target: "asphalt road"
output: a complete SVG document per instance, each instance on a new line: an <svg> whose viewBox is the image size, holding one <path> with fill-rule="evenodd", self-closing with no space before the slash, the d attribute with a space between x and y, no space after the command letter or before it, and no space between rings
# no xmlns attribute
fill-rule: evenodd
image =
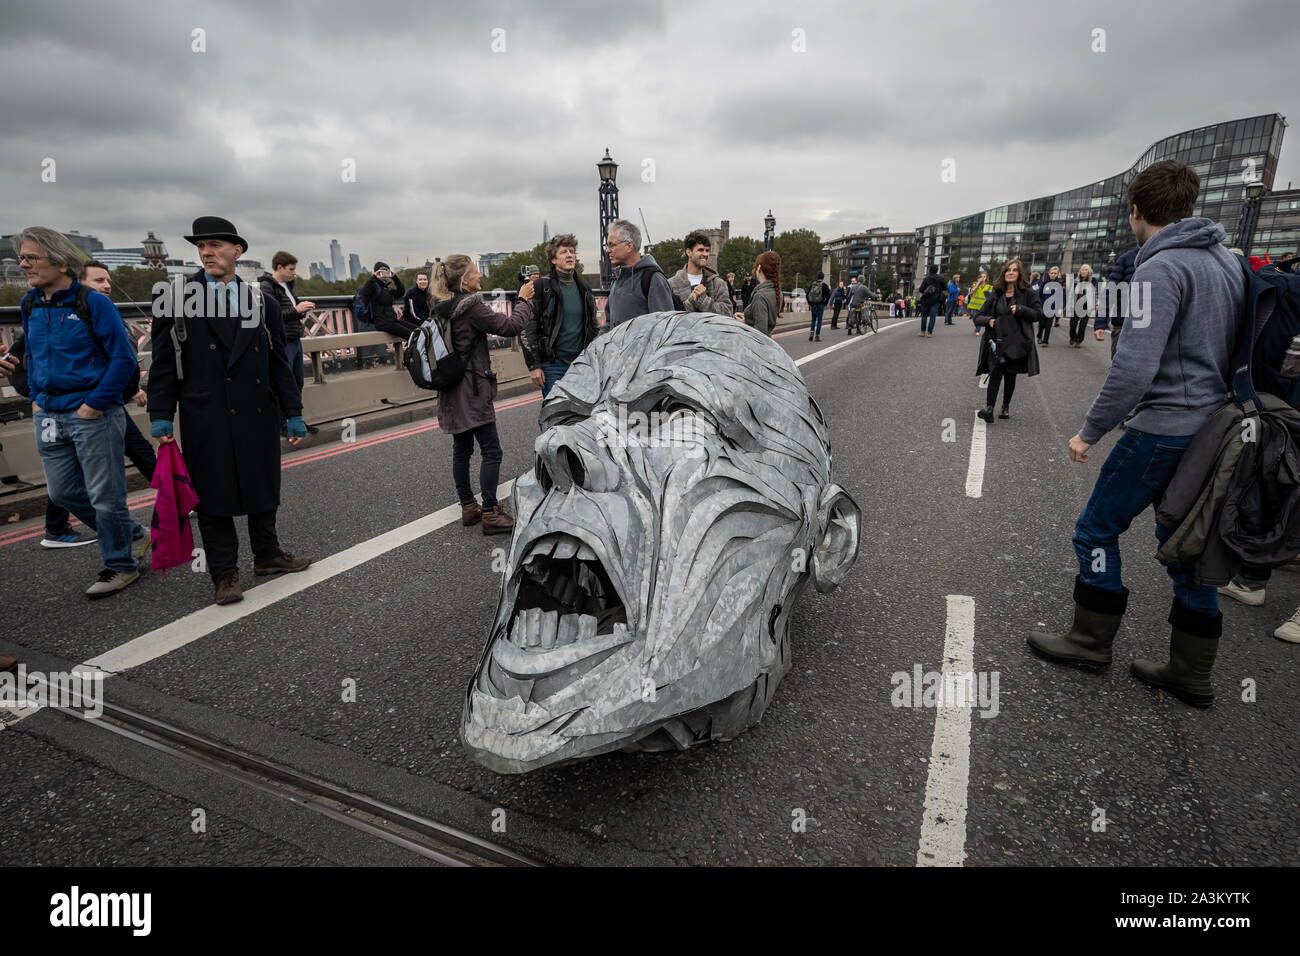
<svg viewBox="0 0 1300 956"><path fill-rule="evenodd" d="M1103 440L1088 465L1070 464L1064 450L1108 370L1108 344L1047 348L1039 377L1021 380L1009 420L988 428L982 497L966 494L974 413L983 400L974 378L977 341L965 323L918 338L915 319L893 328L806 362L801 371L830 421L836 477L864 512L861 554L845 583L830 595L808 591L793 616L793 667L760 725L737 739L678 753L609 755L520 777L499 776L471 762L456 740L464 691L481 653L498 594L491 553L502 541L452 523L212 630L195 617L212 600L208 577L186 570L148 575L122 595L90 605L81 594L100 566L94 548L48 552L12 525L0 539L0 587L8 624L0 644L35 667L66 669L180 619L200 637L108 680L107 695L120 702L558 863L850 864L917 865L936 724L935 707L894 707L895 674L942 668L951 594L974 600L973 668L997 686L996 701L971 715L959 856L966 864L1277 865L1300 859L1300 830L1293 813L1300 762L1295 735L1300 647L1275 640L1270 631L1300 605L1300 577L1278 571L1262 609L1226 603L1213 709L1196 711L1131 679L1127 660L1165 653L1171 586L1156 561L1149 513L1122 540L1130 605L1110 672L1101 676L1055 667L1030 655L1022 635L1034 626L1068 624L1074 565L1070 531L1115 434ZM84 723L45 709L0 732L5 784L0 793L0 863L417 863L411 858L216 777L124 743ZM287 549L319 558L335 555L454 503L448 437L425 423L287 456L279 531ZM526 397L502 403L503 479L531 468L539 403ZM778 339L796 359L845 340L826 329L821 344L798 332ZM251 602L259 585L245 556L244 584ZM191 830L195 807L207 812L206 833ZM342 700L347 678L356 681L356 702Z"/></svg>

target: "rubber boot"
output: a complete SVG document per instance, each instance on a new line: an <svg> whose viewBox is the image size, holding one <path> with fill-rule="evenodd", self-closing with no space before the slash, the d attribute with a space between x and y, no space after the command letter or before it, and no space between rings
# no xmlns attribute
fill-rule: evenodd
<svg viewBox="0 0 1300 956"><path fill-rule="evenodd" d="M1033 650L1057 663L1094 669L1103 669L1111 664L1113 642L1125 612L1129 593L1127 588L1115 592L1088 585L1076 576L1074 592L1075 612L1070 630L1062 635L1036 631L1027 635L1027 642Z"/></svg>
<svg viewBox="0 0 1300 956"><path fill-rule="evenodd" d="M1132 675L1150 685L1170 692L1188 704L1199 707L1209 707L1214 699L1211 675L1222 630L1222 615L1195 611L1175 598L1168 620L1172 627L1170 642L1170 658L1167 665L1141 659L1133 662L1130 668Z"/></svg>

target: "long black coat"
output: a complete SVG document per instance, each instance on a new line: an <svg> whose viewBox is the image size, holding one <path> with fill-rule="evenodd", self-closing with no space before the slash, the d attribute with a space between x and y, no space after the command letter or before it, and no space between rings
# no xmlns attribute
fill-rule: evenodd
<svg viewBox="0 0 1300 956"><path fill-rule="evenodd" d="M171 333L173 318L154 318L152 326L152 361L148 383L148 412L151 420L172 420L179 402L184 458L199 498L198 512L211 516L231 516L269 511L279 506L281 478L280 409L287 418L301 414L302 399L286 357L284 329L277 302L264 296L264 324L244 329L237 318L208 317L205 301L204 315L185 318L187 338L182 344L183 380L178 380ZM186 280L205 284L203 270Z"/></svg>
<svg viewBox="0 0 1300 956"><path fill-rule="evenodd" d="M974 321L975 326L985 328L981 343L976 374L985 374L991 371L991 342L996 341L1000 351L1014 338L1022 338L1027 341L1029 350L1026 358L1006 362L1004 367L1007 372L1026 373L1031 376L1039 374L1040 368L1034 331L1036 323L1043 318L1041 298L1031 287L1023 290L1017 288L1012 301L1017 307L1015 314L1011 314L1005 295L995 290L990 291ZM992 328L988 326L989 319L996 319Z"/></svg>

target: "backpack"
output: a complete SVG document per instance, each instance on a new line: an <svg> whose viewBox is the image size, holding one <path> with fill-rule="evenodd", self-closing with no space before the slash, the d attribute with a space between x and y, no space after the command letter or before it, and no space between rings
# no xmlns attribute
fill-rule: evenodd
<svg viewBox="0 0 1300 956"><path fill-rule="evenodd" d="M92 312L88 302L88 295L92 290L83 283L78 286L73 305L73 310L84 323L91 328ZM137 359L135 369L123 390L123 404L130 403L140 388L141 373ZM20 394L29 397L26 365L24 361L11 377L10 383ZM24 320L29 319L34 305L28 298L24 297L21 303L21 313ZM19 337L11 351L21 355L24 350L19 350L16 345L23 340Z"/></svg>
<svg viewBox="0 0 1300 956"><path fill-rule="evenodd" d="M1243 312L1238 327L1237 348L1233 355L1231 387L1234 401L1250 416L1260 409L1258 392L1268 392L1287 402L1291 407L1300 409L1300 376L1292 377L1283 375L1280 370L1293 336L1300 335L1300 275L1289 274L1267 265L1256 272L1243 256L1241 260L1245 286Z"/></svg>
<svg viewBox="0 0 1300 956"><path fill-rule="evenodd" d="M807 300L809 304L814 305L822 304L825 300L824 292L825 286L821 281L816 281L809 287L807 295Z"/></svg>
<svg viewBox="0 0 1300 956"><path fill-rule="evenodd" d="M667 277L663 271L657 268L642 270L641 285L641 292L648 302L650 286L654 275L657 274L663 276L667 282ZM669 287L674 310L679 311L686 311L685 305L681 298L672 290L671 285Z"/></svg>
<svg viewBox="0 0 1300 956"><path fill-rule="evenodd" d="M351 305L351 309L355 320L359 323L373 324L369 300L361 295L361 290L358 290L353 297Z"/></svg>
<svg viewBox="0 0 1300 956"><path fill-rule="evenodd" d="M449 348L452 341L452 321L449 317L445 320L432 311L430 318L411 334L406 345L403 361L416 387L429 390L446 391L457 385L468 372L468 357ZM477 394L477 378L473 378L474 393Z"/></svg>

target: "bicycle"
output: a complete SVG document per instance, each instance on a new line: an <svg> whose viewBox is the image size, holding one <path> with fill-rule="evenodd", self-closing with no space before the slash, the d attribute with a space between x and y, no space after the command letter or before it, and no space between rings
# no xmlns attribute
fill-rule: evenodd
<svg viewBox="0 0 1300 956"><path fill-rule="evenodd" d="M870 307L869 314L869 322L873 335L879 332L879 317L876 305L873 301Z"/></svg>

